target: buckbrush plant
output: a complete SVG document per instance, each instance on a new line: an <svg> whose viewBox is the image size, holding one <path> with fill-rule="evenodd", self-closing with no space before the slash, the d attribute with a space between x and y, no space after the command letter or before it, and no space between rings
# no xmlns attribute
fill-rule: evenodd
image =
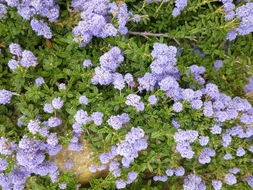
<svg viewBox="0 0 253 190"><path fill-rule="evenodd" d="M177 189L192 190L253 189L253 143L252 70L253 50L252 46L253 18L253 2L249 0L129 0L122 1L111 0L0 0L0 185L3 190L86 189ZM85 145L89 149L93 165L88 166L90 173L103 172L103 177L90 180L88 184L79 184L79 180L71 168L76 168L79 162L72 162L66 158L65 171L60 170L53 158L66 148L73 153L82 151Z"/></svg>

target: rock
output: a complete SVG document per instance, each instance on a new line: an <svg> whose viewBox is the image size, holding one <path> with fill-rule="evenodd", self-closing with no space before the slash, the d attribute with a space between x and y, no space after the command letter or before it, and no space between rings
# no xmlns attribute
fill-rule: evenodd
<svg viewBox="0 0 253 190"><path fill-rule="evenodd" d="M85 184L89 182L92 179L101 177L105 177L108 173L108 167L107 169L103 171L99 171L95 173L91 173L88 168L93 165L100 165L92 160L92 156L95 154L89 150L91 149L87 146L87 142L83 142L83 149L80 151L72 151L68 150L68 146L63 146L63 147L60 153L59 153L55 156L51 157L51 161L52 160L58 165L60 172L71 172L75 174L75 175L79 180L81 184ZM65 166L66 161L70 161L74 164L72 168L68 170Z"/></svg>

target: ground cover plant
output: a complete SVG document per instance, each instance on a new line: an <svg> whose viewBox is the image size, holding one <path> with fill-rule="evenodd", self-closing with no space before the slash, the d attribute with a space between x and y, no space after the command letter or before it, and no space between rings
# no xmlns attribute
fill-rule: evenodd
<svg viewBox="0 0 253 190"><path fill-rule="evenodd" d="M253 89L252 70L253 48L252 44L253 20L253 2L249 0L130 0L120 1L98 0L0 0L0 166L0 185L3 190L13 190L29 189L33 190L56 189L157 189L186 190L253 189L253 122L252 93ZM80 163L88 166L89 175L94 175L86 184L79 178L75 170ZM72 160L58 156L67 151L73 155L81 155ZM82 157L84 147L91 154Z"/></svg>

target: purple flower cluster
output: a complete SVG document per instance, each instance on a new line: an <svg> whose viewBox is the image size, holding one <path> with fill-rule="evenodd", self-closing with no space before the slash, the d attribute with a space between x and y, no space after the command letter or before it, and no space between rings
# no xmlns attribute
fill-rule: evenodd
<svg viewBox="0 0 253 190"><path fill-rule="evenodd" d="M73 34L77 37L73 40L80 43L80 47L87 45L91 41L93 37L100 37L105 38L109 36L116 36L119 31L124 36L128 31L126 24L131 16L136 17L136 16L129 12L125 3L117 4L108 0L95 0L97 1L91 0L72 0L71 6L78 11L82 11L81 16L83 20L79 22L77 26L72 30ZM111 18L110 15L117 19L118 31L111 22Z"/></svg>
<svg viewBox="0 0 253 190"><path fill-rule="evenodd" d="M44 84L45 82L43 77L38 77L40 78L35 79L35 82L37 86L40 86Z"/></svg>
<svg viewBox="0 0 253 190"><path fill-rule="evenodd" d="M206 70L205 67L201 66L193 65L189 67L189 71L187 72L191 72L189 73L193 74L194 78L196 81L197 82L200 84L204 84L205 82L205 80L200 76L204 74Z"/></svg>
<svg viewBox="0 0 253 190"><path fill-rule="evenodd" d="M232 141L232 137L234 136L242 139L245 138L250 138L253 134L253 129L250 127L245 127L245 129L242 128L242 126L235 126L230 129L227 129L225 133L223 134L222 135L222 146L227 148ZM237 156L241 157L242 156L246 153L244 149L241 147L240 146L237 150ZM219 131L220 133L220 128Z"/></svg>
<svg viewBox="0 0 253 190"><path fill-rule="evenodd" d="M81 109L82 110L78 110L76 114L75 113L74 118L76 122L76 123L81 124L85 124L91 120L87 112Z"/></svg>
<svg viewBox="0 0 253 190"><path fill-rule="evenodd" d="M112 146L110 152L102 153L100 156L100 160L103 165L106 164L110 163L109 166L109 171L117 178L121 176L121 171L120 169L121 163L123 168L129 168L131 163L138 157L138 152L147 149L148 143L147 145L147 140L144 132L141 128L137 127L137 128L132 127L130 131L126 134L125 139L125 140L120 141L120 143L116 146ZM116 181L116 186L118 189L125 188L127 184L130 184L137 179L137 173L133 171L132 171L128 173L127 180L120 179ZM99 167L95 166L91 166L90 169L91 172L96 172ZM120 164L119 159L115 160L112 160L117 156L122 156Z"/></svg>
<svg viewBox="0 0 253 190"><path fill-rule="evenodd" d="M2 105L9 104L11 101L11 97L12 99L13 93L12 92L4 89L1 89L0 92L0 104L4 104Z"/></svg>
<svg viewBox="0 0 253 190"><path fill-rule="evenodd" d="M157 80L154 74L150 73L146 73L143 77L139 77L138 79L139 87L138 86L139 90L147 90L152 91L156 85L157 81Z"/></svg>
<svg viewBox="0 0 253 190"><path fill-rule="evenodd" d="M47 18L49 22L55 22L57 19L59 15L60 7L54 3L57 1L53 0L49 0L51 1L45 0L36 1L22 0L21 1L15 0L5 0L8 6L12 7L16 7L20 16L27 20L32 19L30 24L32 28L37 34L49 39L52 38L52 33L50 29L47 24L42 20L38 20L32 17L36 15L40 15Z"/></svg>
<svg viewBox="0 0 253 190"><path fill-rule="evenodd" d="M214 189L215 190L220 190L222 186L222 182L219 180L212 180L212 185Z"/></svg>
<svg viewBox="0 0 253 190"><path fill-rule="evenodd" d="M164 182L168 180L168 177L166 176L154 176L153 179L155 181L159 181Z"/></svg>
<svg viewBox="0 0 253 190"><path fill-rule="evenodd" d="M74 39L75 42L79 42L81 47L85 46L92 40L93 36L97 37L101 37L104 38L110 36L116 36L117 34L117 29L108 21L107 16L109 8L109 1L107 0L100 0L96 2L94 1L88 1L84 2L82 6L89 7L81 13L81 17L83 20L79 22L77 26L72 30L73 34L76 36ZM75 7L75 5L73 2L77 2L72 0L72 6Z"/></svg>
<svg viewBox="0 0 253 190"><path fill-rule="evenodd" d="M223 158L226 160L228 160L232 158L232 155L230 154L226 154L226 156L225 154Z"/></svg>
<svg viewBox="0 0 253 190"><path fill-rule="evenodd" d="M220 93L217 86L213 84L210 83L206 85L206 86L202 91L203 93L211 98L211 101L208 101L204 103L204 108L203 112L205 116L210 117L210 116L214 116L216 121L221 122L234 119L238 116L240 112L243 113L241 117L241 122L247 124L253 123L253 116L251 112L250 111L252 108L251 104L245 99L243 99L239 97L232 98L222 93Z"/></svg>
<svg viewBox="0 0 253 190"><path fill-rule="evenodd" d="M56 97L58 98L54 98L52 101L52 104L53 108L57 109L61 109L63 105L64 101L63 103L63 99L62 101L60 97Z"/></svg>
<svg viewBox="0 0 253 190"><path fill-rule="evenodd" d="M12 44L9 45L10 52L17 57L15 58L17 59L11 59L8 63L9 68L13 71L14 70L19 66L21 65L23 67L28 67L32 66L35 67L38 63L37 64L37 59L31 51L25 50L23 51L20 46L20 45L12 43Z"/></svg>
<svg viewBox="0 0 253 190"><path fill-rule="evenodd" d="M180 128L182 126L178 123L179 122L174 119L172 119L171 124L176 128Z"/></svg>
<svg viewBox="0 0 253 190"><path fill-rule="evenodd" d="M179 72L177 68L178 67L173 66L175 65L177 60L175 58L177 51L176 47L172 46L168 46L164 44L159 43L155 43L153 46L153 50L151 54L154 59L155 57L155 60L150 64L151 73L146 73L143 77L139 77L138 79L139 85L139 90L147 90L151 91L159 84L161 88L161 89L166 91L175 89L179 86L176 80L179 76Z"/></svg>
<svg viewBox="0 0 253 190"><path fill-rule="evenodd" d="M202 152L200 154L198 159L199 161L199 163L203 164L210 163L211 161L211 157L214 157L215 155L215 150L208 148L204 148Z"/></svg>
<svg viewBox="0 0 253 190"><path fill-rule="evenodd" d="M60 97L56 97L58 98L54 98L51 103L52 104L44 104L43 110L48 113L53 113L54 111L54 109L61 109L63 105L64 102L62 101Z"/></svg>
<svg viewBox="0 0 253 190"><path fill-rule="evenodd" d="M30 120L27 126L30 133L35 134L38 132L39 132L40 127L40 123L42 123L38 120Z"/></svg>
<svg viewBox="0 0 253 190"><path fill-rule="evenodd" d="M226 184L231 185L233 185L237 183L237 179L236 178L233 174L230 173L225 175L225 180Z"/></svg>
<svg viewBox="0 0 253 190"><path fill-rule="evenodd" d="M110 72L115 72L116 70L119 66L124 60L123 54L122 54L121 50L117 47L112 47L110 51L107 52L100 57L100 63L101 67L105 68L106 69L112 71Z"/></svg>
<svg viewBox="0 0 253 190"><path fill-rule="evenodd" d="M140 128L136 128L132 127L131 130L126 136L125 140L121 141L120 144L118 144L115 150L117 156L118 155L119 155L123 157L121 161L123 167L125 168L129 168L130 164L135 161L133 160L138 157L138 152L146 149L148 145L146 140L144 131ZM133 172L129 172L131 173L128 173L128 177L127 181L124 182L127 184L129 184L133 182L137 177L137 173Z"/></svg>
<svg viewBox="0 0 253 190"><path fill-rule="evenodd" d="M176 112L181 112L183 109L183 105L179 102L175 102L172 107L172 109Z"/></svg>
<svg viewBox="0 0 253 190"><path fill-rule="evenodd" d="M194 174L190 174L187 176L188 177L184 179L184 183L183 186L184 190L202 190L206 189L205 183L204 183L200 177Z"/></svg>
<svg viewBox="0 0 253 190"><path fill-rule="evenodd" d="M18 145L17 145L12 142L8 142L7 139L1 138L0 141L1 146L1 150L0 150L2 154L11 155L17 160L15 167L13 167L9 173L0 173L0 185L4 189L24 189L25 180L33 174L44 176L49 175L52 181L53 182L57 182L59 173L58 168L54 163L46 160L46 153L49 153L52 145L45 143L46 142L36 140L27 136L23 136ZM8 164L1 159L0 166L1 166L1 170L5 170Z"/></svg>
<svg viewBox="0 0 253 190"><path fill-rule="evenodd" d="M181 14L181 12L187 5L187 1L189 0L176 0L175 3L175 8L173 10L172 15L175 17Z"/></svg>
<svg viewBox="0 0 253 190"><path fill-rule="evenodd" d="M39 36L43 36L44 38L51 39L52 37L52 33L50 28L47 24L47 23L42 20L38 20L34 18L33 18L30 23L30 24L32 28L37 34Z"/></svg>
<svg viewBox="0 0 253 190"><path fill-rule="evenodd" d="M122 35L126 35L128 31L127 27L126 26L127 23L130 18L130 16L133 16L133 20L137 21L138 23L138 15L133 15L133 13L132 12L128 12L128 9L126 3L122 3L118 5L114 2L110 4L110 13L117 18L118 29L119 31Z"/></svg>
<svg viewBox="0 0 253 190"><path fill-rule="evenodd" d="M231 41L232 40L234 40L237 36L238 35L246 35L251 33L252 31L253 33L253 19L250 19L253 17L253 13L252 11L253 7L253 3L251 2L249 2L237 8L236 9L235 13L235 17L241 21L239 25L234 29L228 32L227 36L226 38ZM231 12L231 17L229 14L228 17L230 19L231 19L234 13ZM228 4L232 4L232 3L232 0L226 2L230 3ZM229 9L232 8L234 6L232 5L231 6L231 7L229 5Z"/></svg>
<svg viewBox="0 0 253 190"><path fill-rule="evenodd" d="M85 96L80 96L79 99L79 103L82 104L87 105L88 103L88 98Z"/></svg>
<svg viewBox="0 0 253 190"><path fill-rule="evenodd" d="M47 126L49 126L51 128L56 127L62 124L62 120L57 117L50 117L47 122Z"/></svg>
<svg viewBox="0 0 253 190"><path fill-rule="evenodd" d="M181 165L180 167L173 169L167 169L165 172L168 177L170 177L174 175L177 176L184 176L185 172L185 170Z"/></svg>
<svg viewBox="0 0 253 190"><path fill-rule="evenodd" d="M231 173L236 174L241 171L240 170L239 168L238 168L233 168L228 171Z"/></svg>
<svg viewBox="0 0 253 190"><path fill-rule="evenodd" d="M94 121L94 124L99 126L100 125L102 124L103 120L103 113L99 112L93 112L90 117L87 112L81 109L82 110L78 110L74 116L75 122L72 126L74 133L73 132L73 137L70 141L68 148L73 151L78 151L82 150L83 147L78 138L81 134L83 132L82 125L87 123L91 121ZM124 114L122 114L121 117L124 118ZM94 173L96 171L93 167L94 171L93 169Z"/></svg>
<svg viewBox="0 0 253 190"><path fill-rule="evenodd" d="M207 145L209 141L209 137L207 136L199 136L199 144L202 146L206 146Z"/></svg>
<svg viewBox="0 0 253 190"><path fill-rule="evenodd" d="M236 152L236 156L241 157L245 155L246 153L246 151L241 147L239 147Z"/></svg>
<svg viewBox="0 0 253 190"><path fill-rule="evenodd" d="M190 145L190 143L194 142L198 137L199 135L197 131L193 130L177 130L179 131L174 134L174 140L176 141L177 145L176 144L176 149L180 154L183 158L191 159L193 157L194 153Z"/></svg>
<svg viewBox="0 0 253 190"><path fill-rule="evenodd" d="M233 0L221 0L224 6L225 12L226 16L225 14L225 19L227 20L231 20L235 17L235 13L234 8L235 10L235 3L234 5Z"/></svg>
<svg viewBox="0 0 253 190"><path fill-rule="evenodd" d="M86 59L83 61L83 67L85 68L89 67L93 65L91 61L92 60Z"/></svg>
<svg viewBox="0 0 253 190"><path fill-rule="evenodd" d="M119 48L117 47L112 47L110 51L107 52L100 57L100 67L96 67L95 70L95 74L91 81L92 81L92 84L109 85L107 84L113 83L114 87L115 88L120 90L124 88L125 87L125 83L124 78L122 75L122 74L115 72L116 70L123 61L124 59L123 54Z"/></svg>
<svg viewBox="0 0 253 190"><path fill-rule="evenodd" d="M4 4L0 3L0 19L4 18L6 16L7 12L7 8Z"/></svg>
<svg viewBox="0 0 253 190"><path fill-rule="evenodd" d="M16 150L16 144L13 142L9 142L9 140L3 137L0 137L0 153L4 155L11 155L13 152L14 151Z"/></svg>
<svg viewBox="0 0 253 190"><path fill-rule="evenodd" d="M1 158L0 159L0 172L1 172L7 169L8 165L8 162L5 160Z"/></svg>
<svg viewBox="0 0 253 190"><path fill-rule="evenodd" d="M17 56L22 56L22 49L20 45L15 43L11 43L9 46L10 53Z"/></svg>
<svg viewBox="0 0 253 190"><path fill-rule="evenodd" d="M129 94L126 98L126 102L125 100L126 105L133 106L135 107L137 111L143 111L145 107L143 102L139 101L141 100L141 97L137 95L133 94Z"/></svg>
<svg viewBox="0 0 253 190"><path fill-rule="evenodd" d="M223 65L223 61L221 60L216 60L214 63L214 68L215 70L219 70Z"/></svg>
<svg viewBox="0 0 253 190"><path fill-rule="evenodd" d="M98 171L102 171L108 168L107 165L103 164L99 166L93 165L89 167L90 172L95 173ZM109 155L105 154L105 158L108 159L106 157ZM101 157L100 155L100 159L102 159L103 159L103 157L101 158ZM102 156L104 155L102 154L101 154Z"/></svg>
<svg viewBox="0 0 253 190"><path fill-rule="evenodd" d="M60 83L58 86L59 90L65 90L66 88L66 84L64 83Z"/></svg>
<svg viewBox="0 0 253 190"><path fill-rule="evenodd" d="M138 152L147 148L147 143L146 139L142 138L144 137L144 132L142 129L138 128L132 128L130 132L126 135L126 139L123 141L121 141L116 150L117 154L123 157L122 160L122 166L128 168L130 165L134 160L134 159L138 157Z"/></svg>
<svg viewBox="0 0 253 190"><path fill-rule="evenodd" d="M111 126L116 130L120 129L121 127L122 129L122 125L128 123L130 119L129 115L125 113L123 113L123 114L115 116L111 116L107 121L107 123Z"/></svg>
<svg viewBox="0 0 253 190"><path fill-rule="evenodd" d="M67 185L66 183L63 183L59 185L59 188L62 189L66 189Z"/></svg>
<svg viewBox="0 0 253 190"><path fill-rule="evenodd" d="M222 125L217 124L216 125L212 125L210 132L213 134L221 134L222 132L222 128L220 126Z"/></svg>
<svg viewBox="0 0 253 190"><path fill-rule="evenodd" d="M253 187L253 176L249 176L249 177L244 178L244 182L245 180L252 189Z"/></svg>
<svg viewBox="0 0 253 190"><path fill-rule="evenodd" d="M149 96L148 100L149 104L153 105L157 103L158 100L156 96L154 95L150 95L152 96Z"/></svg>
<svg viewBox="0 0 253 190"><path fill-rule="evenodd" d="M128 73L126 75L125 73L124 79L127 84L131 87L134 87L135 84L134 79L132 75L133 74Z"/></svg>
<svg viewBox="0 0 253 190"><path fill-rule="evenodd" d="M74 136L70 141L69 146L68 144L68 149L72 151L80 151L84 148L83 147L81 143L78 138L81 134L82 133L78 133L76 134L74 133L73 137Z"/></svg>
<svg viewBox="0 0 253 190"><path fill-rule="evenodd" d="M132 171L130 172L129 172L127 176L127 180L120 179L116 181L116 188L119 189L125 188L127 184L131 184L132 183L137 179L138 175L136 172Z"/></svg>
<svg viewBox="0 0 253 190"><path fill-rule="evenodd" d="M253 91L253 77L250 77L249 80L249 82L246 86L244 90L246 93L249 93Z"/></svg>
<svg viewBox="0 0 253 190"><path fill-rule="evenodd" d="M174 135L174 140L177 142L187 142L191 143L195 141L197 139L199 135L197 131L193 130L183 130L179 129L178 132L177 131Z"/></svg>
<svg viewBox="0 0 253 190"><path fill-rule="evenodd" d="M17 7L18 11L18 12L23 18L28 20L29 19L35 15L38 14L44 17L49 18L47 19L51 22L55 22L57 19L59 15L59 6L55 4L56 1L54 0L50 1L42 0L34 2L35 1L30 1L24 0L20 1L14 0L5 0L8 6L15 7Z"/></svg>
<svg viewBox="0 0 253 190"><path fill-rule="evenodd" d="M102 124L103 120L103 115L104 117L103 113L99 112L93 112L91 116L91 120L93 120L95 125L99 125L98 126ZM121 118L122 120L124 116L122 116L123 114L122 113Z"/></svg>

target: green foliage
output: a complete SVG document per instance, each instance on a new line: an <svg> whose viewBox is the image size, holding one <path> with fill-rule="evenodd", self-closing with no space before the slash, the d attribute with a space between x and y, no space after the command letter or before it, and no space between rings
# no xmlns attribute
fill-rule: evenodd
<svg viewBox="0 0 253 190"><path fill-rule="evenodd" d="M122 140L131 127L141 126L149 138L149 148L141 153L137 161L122 173L123 178L127 176L127 172L136 170L140 175L137 181L126 188L134 190L153 190L168 189L175 190L182 189L183 178L171 177L166 183L152 181L152 177L156 175L165 175L165 170L169 167L173 168L183 165L187 171L192 171L201 176L205 176L205 180L209 183L207 189L211 189L210 181L215 176L220 179L227 171L223 168L231 168L240 165L243 175L252 174L253 166L248 164L251 155L236 159L231 162L224 161L221 156L214 157L208 166L199 164L196 157L201 150L200 144L194 144L196 154L193 160L182 159L176 151L173 136L176 130L171 124L172 118L176 119L181 125L183 129L198 129L201 135L209 136L209 127L215 123L212 118L203 117L202 111L191 110L188 104L184 104L184 111L176 115L172 111L171 105L173 101L160 91L153 92L160 97L159 104L153 106L147 105L150 92L141 94L135 89L128 88L121 91L114 90L112 85L106 86L93 86L90 81L94 73L94 68L83 69L82 64L83 60L90 58L95 67L99 65L99 57L113 46L118 46L124 53L125 60L118 70L121 74L131 73L136 78L148 72L152 58L150 54L154 43L158 42L179 47L183 50L182 55L177 57L177 65L184 76L189 66L194 64L206 67L205 79L219 86L220 91L232 96L245 97L244 88L253 72L252 63L253 58L252 35L241 36L232 42L224 41L227 32L238 24L236 20L225 22L221 3L216 0L202 0L190 1L188 6L181 15L175 18L171 15L173 8L173 1L167 2L154 2L149 4L138 0L126 0L129 10L144 17L140 23L128 22L129 31L136 32L163 33L168 37L140 36L129 34L122 36L94 39L85 47L80 48L73 40L71 31L79 19L78 13L68 13L70 1L59 1L61 8L60 18L57 22L49 24L55 36L50 41L37 36L30 26L28 21L21 18L13 7L8 9L8 19L0 19L0 89L7 89L21 95L13 97L11 105L0 105L0 135L16 141L20 140L23 135L28 133L27 127L16 125L17 120L21 115L25 115L27 121L41 117L46 121L51 115L43 112L43 104L51 102L54 97L61 97L64 101L64 108L55 114L64 120L60 128L51 130L60 134L59 141L63 144L67 144L72 136L72 130L71 126L74 122L73 117L78 109L85 109L89 114L98 111L104 113L104 124L98 127L92 123L83 126L84 130L82 137L90 142L90 149L96 153L93 159L99 163L99 154L110 150L111 146ZM8 68L7 63L12 58L7 46L11 43L18 43L25 49L32 51L37 57L39 63L35 68L23 69L19 68L13 72ZM113 130L106 122L109 117L124 112L130 113L131 123L123 129L118 131ZM52 184L47 177L32 176L27 183L27 189L35 190L58 189L58 184ZM115 189L115 179L110 173L106 178L93 179L90 184L80 189ZM143 98L146 107L144 112L137 112L125 104L125 97L132 93L139 93ZM210 147L218 150L217 155L223 155L227 153L235 153L234 149L229 150L216 143L221 141L221 135L210 137ZM74 189L78 181L69 173L63 173L60 179L60 183L65 182L69 185L66 189ZM240 181L234 187L225 186L224 189L250 189L244 181ZM213 65L214 61L219 59L224 61L224 66L218 71L214 70ZM182 86L198 85L190 78L184 77L181 82ZM88 96L89 102L87 106L78 104L78 98L82 95ZM46 84L40 87L36 86L34 80L39 77L44 77ZM239 139L233 142L232 147L247 146L245 141ZM205 55L204 57L194 52L194 46L198 46ZM66 90L57 89L59 83L66 83ZM233 124L227 123L228 127Z"/></svg>

